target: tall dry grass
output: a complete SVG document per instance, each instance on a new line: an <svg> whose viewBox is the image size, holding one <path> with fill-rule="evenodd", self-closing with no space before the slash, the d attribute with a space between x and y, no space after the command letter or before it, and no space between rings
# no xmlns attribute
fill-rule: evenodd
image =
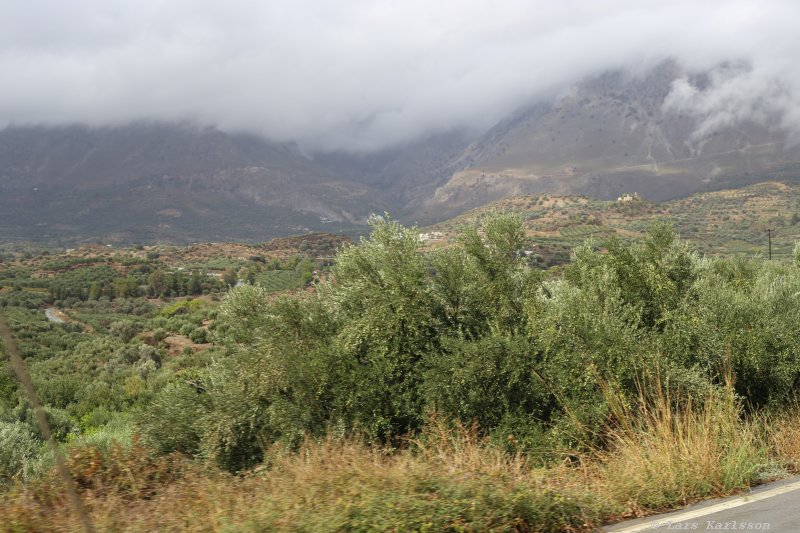
<svg viewBox="0 0 800 533"><path fill-rule="evenodd" d="M89 447L70 455L71 468L78 472L82 496L99 531L588 531L608 520L649 513L708 497L726 495L750 486L772 464L796 464L800 457L800 416L787 415L768 422L766 418L743 420L741 408L729 388L708 396L700 404L671 397L659 386L630 406L617 397L605 434L605 445L577 456L581 459L550 468L534 467L523 455L510 455L471 428L448 426L434 419L419 438L400 451L365 445L359 440L308 440L296 454L274 450L269 469L237 477L174 458L154 458L140 445L103 451ZM78 531L78 519L71 514L55 476L32 485L18 486L0 502L0 531Z"/></svg>
<svg viewBox="0 0 800 533"><path fill-rule="evenodd" d="M614 415L607 431L607 448L595 452L591 462L591 475L604 495L614 501L629 507L628 512L639 514L665 509L709 497L727 495L744 489L757 482L770 463L767 444L762 437L761 419L747 420L730 386L713 390L699 403L688 397L671 397L663 383L657 382L641 395L633 407L618 399L610 402Z"/></svg>
<svg viewBox="0 0 800 533"><path fill-rule="evenodd" d="M762 425L766 441L773 459L779 467L792 474L800 474L800 404L794 402L778 412L764 416Z"/></svg>
<svg viewBox="0 0 800 533"><path fill-rule="evenodd" d="M81 483L82 493L98 530L123 531L582 531L597 525L605 513L581 487L556 483L543 471L529 468L523 457L511 457L467 428L448 429L436 423L418 443L398 452L365 445L361 441L328 439L319 442L307 441L298 453L278 455L269 470L241 477L221 474L210 475L186 464L167 464L159 460L141 457L143 450L134 451L134 458L117 457L117 461L140 468L113 468L93 453L83 453L95 462L94 470L103 483ZM56 479L32 491L19 489L7 496L0 506L0 531L70 531L79 529L79 523L64 503L58 483ZM104 474L114 471L114 480Z"/></svg>

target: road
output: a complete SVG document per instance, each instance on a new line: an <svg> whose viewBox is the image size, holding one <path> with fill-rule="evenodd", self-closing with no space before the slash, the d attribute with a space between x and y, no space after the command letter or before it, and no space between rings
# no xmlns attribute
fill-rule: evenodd
<svg viewBox="0 0 800 533"><path fill-rule="evenodd" d="M55 323L65 323L65 321L57 315L57 309L53 307L49 307L45 311L46 316L49 321Z"/></svg>
<svg viewBox="0 0 800 533"><path fill-rule="evenodd" d="M678 511L620 523L606 527L602 530L609 533L630 533L650 531L713 531L722 530L733 531L746 530L751 531L800 532L800 477L761 485L744 495L700 503Z"/></svg>

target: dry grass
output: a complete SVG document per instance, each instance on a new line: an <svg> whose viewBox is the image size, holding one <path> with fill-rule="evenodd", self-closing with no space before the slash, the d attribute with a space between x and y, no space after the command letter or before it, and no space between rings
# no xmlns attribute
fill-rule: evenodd
<svg viewBox="0 0 800 533"><path fill-rule="evenodd" d="M607 520L646 514L699 499L733 493L753 484L772 461L795 465L800 457L800 415L785 415L767 424L766 418L743 422L740 407L728 390L705 399L702 405L674 400L660 388L636 406L615 402L613 421L605 431L607 446L582 455L579 461L545 469L533 467L522 455L511 456L467 427L448 427L434 420L422 436L403 450L388 450L351 440L308 441L297 454L273 450L270 468L238 478L174 458L154 458L139 446L104 453L89 448L73 454L70 461L98 531L577 531L594 529ZM27 487L18 486L0 502L0 531L79 531L79 523L69 509L55 477Z"/></svg>
<svg viewBox="0 0 800 533"><path fill-rule="evenodd" d="M764 418L764 426L767 442L774 460L788 471L794 473L800 473L800 405L793 404L779 414Z"/></svg>
<svg viewBox="0 0 800 533"><path fill-rule="evenodd" d="M705 398L700 407L690 400L677 400L670 397L663 387L657 385L653 393L642 397L634 410L620 401L613 403L616 423L609 429L608 450L596 452L591 468L592 476L598 483L598 489L609 498L628 507L628 513L639 515L711 497L727 495L744 489L757 482L769 465L768 451L757 423L742 420L742 411L730 387L719 390Z"/></svg>
<svg viewBox="0 0 800 533"><path fill-rule="evenodd" d="M183 464L176 477L152 492L133 491L141 477L152 481L146 486L154 489L154 471L163 467L161 462L148 459L122 460L125 464L140 464L142 472L115 468L121 478L119 491L107 479L101 492L82 483L84 497L98 531L332 531L580 531L598 523L602 513L592 505L591 496L569 487L556 487L543 472L529 469L521 457L510 457L469 431L450 432L440 426L433 428L421 446L394 453L352 441L332 440L306 443L298 453L280 457L269 471L243 477L204 474ZM30 491L16 490L0 505L0 531L70 531L79 529L79 524L66 505L56 483ZM163 472L164 477L174 476L175 472ZM105 467L96 468L100 478Z"/></svg>

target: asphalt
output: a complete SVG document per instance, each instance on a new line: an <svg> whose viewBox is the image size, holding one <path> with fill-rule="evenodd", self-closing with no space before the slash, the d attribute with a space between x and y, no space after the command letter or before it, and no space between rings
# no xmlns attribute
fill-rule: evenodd
<svg viewBox="0 0 800 533"><path fill-rule="evenodd" d="M800 476L759 486L742 495L707 501L677 511L619 523L608 526L601 531L610 533L630 533L652 531L763 531L800 533Z"/></svg>

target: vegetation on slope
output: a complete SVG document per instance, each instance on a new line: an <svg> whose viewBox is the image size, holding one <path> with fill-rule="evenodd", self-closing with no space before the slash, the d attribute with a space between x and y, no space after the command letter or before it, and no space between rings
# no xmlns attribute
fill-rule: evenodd
<svg viewBox="0 0 800 533"><path fill-rule="evenodd" d="M513 215L494 215L464 229L453 246L426 251L417 232L386 218L374 218L372 237L338 252L331 275L312 292L277 298L259 285L245 284L230 291L218 308L176 304L150 311L146 322L118 325L100 347L77 350L49 373L67 377L48 398L66 421L92 419L107 400L126 420L101 424L104 438L66 428L70 465L95 520L105 528L124 530L498 530L541 531L590 529L609 519L648 513L709 496L727 494L796 468L800 419L793 409L800 377L800 267L793 262L701 257L666 224L654 224L643 238L629 243L614 239L577 246L569 265L555 273L532 268L524 252L530 245L522 221ZM46 530L59 520L75 523L58 482L46 467L15 459L1 513L8 528ZM215 346L213 356L143 361L141 347L132 346L152 327L164 329L197 313L192 328L205 325ZM12 389L6 394L3 431L19 442L25 441L16 406L25 401ZM106 374L122 386L106 400L88 401L81 395ZM114 427L140 434L114 446ZM142 376L144 365L158 370ZM30 345L31 364L39 356Z"/></svg>
<svg viewBox="0 0 800 533"><path fill-rule="evenodd" d="M442 240L452 239L464 228L492 211L513 212L522 217L526 232L535 242L532 259L546 266L568 262L569 251L590 237L600 241L613 237L629 243L642 238L654 221L670 222L678 234L700 252L715 255L768 255L768 228L772 233L773 257L790 258L796 240L800 239L800 186L796 183L767 182L743 188L695 194L686 198L657 203L631 195L627 201L603 201L581 196L540 195L507 198L469 212L431 228L442 233Z"/></svg>

